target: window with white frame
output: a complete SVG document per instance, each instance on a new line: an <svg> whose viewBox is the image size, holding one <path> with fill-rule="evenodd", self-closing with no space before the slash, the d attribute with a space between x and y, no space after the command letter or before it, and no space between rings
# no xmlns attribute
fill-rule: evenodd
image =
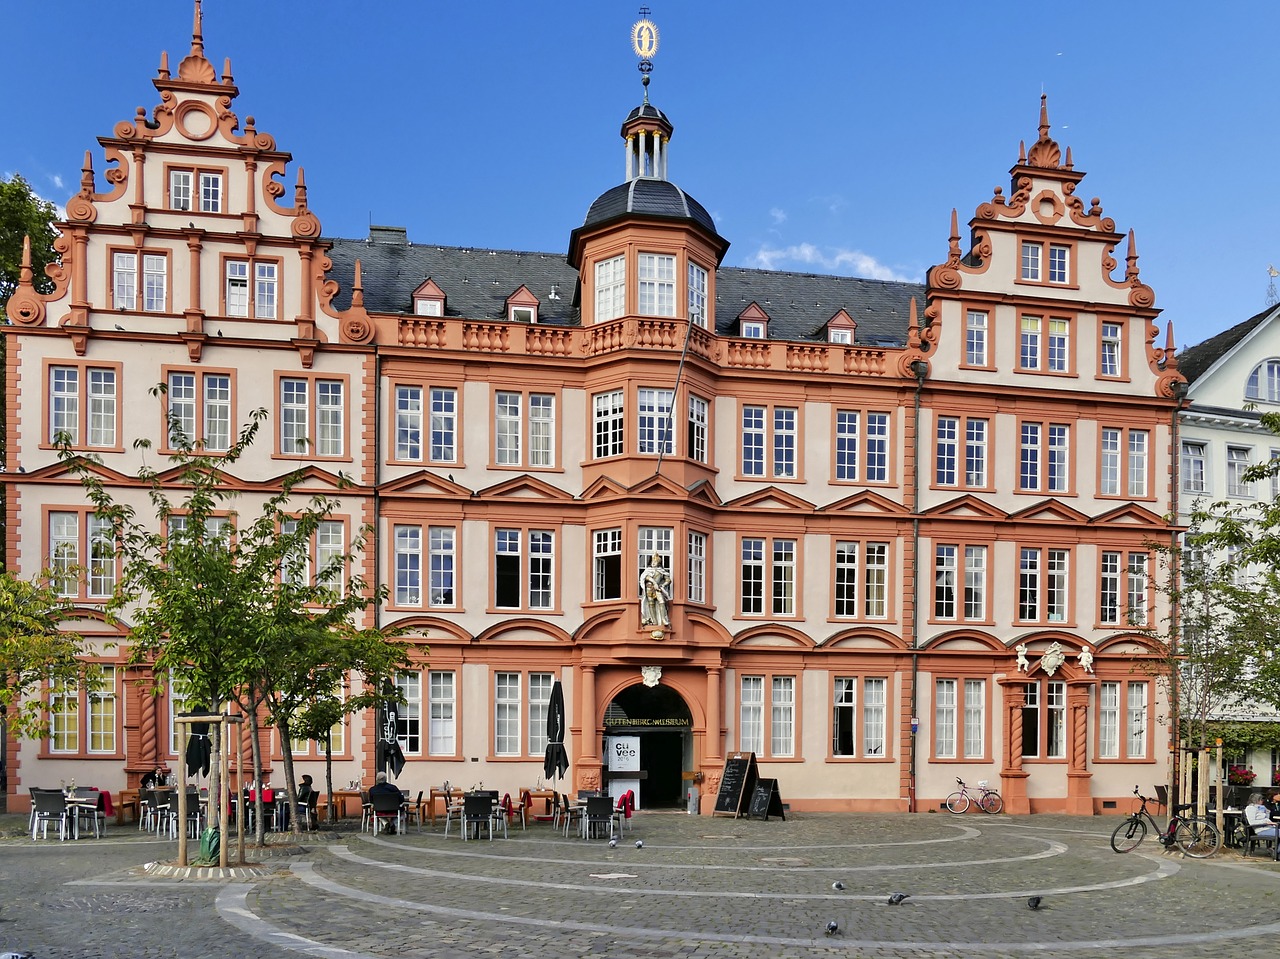
<svg viewBox="0 0 1280 959"><path fill-rule="evenodd" d="M687 598L690 603L702 603L706 601L707 534L697 531L688 531L688 543Z"/></svg>
<svg viewBox="0 0 1280 959"><path fill-rule="evenodd" d="M935 567L934 574L935 588L934 619L945 620L985 621L986 616L986 604L987 547L978 545L938 544L935 548ZM963 595L958 593L961 575L963 575ZM963 572L959 567L963 561Z"/></svg>
<svg viewBox="0 0 1280 959"><path fill-rule="evenodd" d="M596 459L622 455L625 451L624 416L624 393L620 390L593 395L594 455Z"/></svg>
<svg viewBox="0 0 1280 959"><path fill-rule="evenodd" d="M497 529L495 533L494 605L498 608L525 608L533 610L544 610L553 608L554 534L547 530ZM522 547L527 543L527 558Z"/></svg>
<svg viewBox="0 0 1280 959"><path fill-rule="evenodd" d="M1148 453L1148 432L1143 430L1104 428L1100 430L1099 494L1106 496L1127 495L1131 497L1146 497L1149 492Z"/></svg>
<svg viewBox="0 0 1280 959"><path fill-rule="evenodd" d="M403 672L396 675L395 684L402 701L396 705L396 739L403 752L407 755L422 755L421 728L422 704L422 677L420 672Z"/></svg>
<svg viewBox="0 0 1280 959"><path fill-rule="evenodd" d="M593 531L593 597L595 601L622 599L622 531L619 527Z"/></svg>
<svg viewBox="0 0 1280 959"><path fill-rule="evenodd" d="M1280 403L1280 360L1268 359L1253 369L1247 379L1245 393L1246 399L1263 401L1271 403Z"/></svg>
<svg viewBox="0 0 1280 959"><path fill-rule="evenodd" d="M1069 258L1070 248L1064 245L1050 244L1048 251L1048 282L1055 284L1065 284L1069 282Z"/></svg>
<svg viewBox="0 0 1280 959"><path fill-rule="evenodd" d="M837 541L835 545L834 594L834 613L837 618L859 618L884 619L887 612L888 542Z"/></svg>
<svg viewBox="0 0 1280 959"><path fill-rule="evenodd" d="M832 327L828 329L828 341L834 344L841 344L848 345L853 343L853 330L847 327Z"/></svg>
<svg viewBox="0 0 1280 959"><path fill-rule="evenodd" d="M1118 551L1101 551L1099 561L1099 622L1105 625L1118 625L1121 621L1121 609L1120 598L1122 553Z"/></svg>
<svg viewBox="0 0 1280 959"><path fill-rule="evenodd" d="M48 707L48 748L51 753L80 753L80 691L75 684L58 683L50 687Z"/></svg>
<svg viewBox="0 0 1280 959"><path fill-rule="evenodd" d="M882 483L888 481L889 429L889 414L884 412L867 412L848 410L836 410L835 461L836 479L840 481L862 481L868 483Z"/></svg>
<svg viewBox="0 0 1280 959"><path fill-rule="evenodd" d="M1127 689L1126 740L1128 759L1145 759L1147 755L1148 698L1148 684L1144 682L1130 682Z"/></svg>
<svg viewBox="0 0 1280 959"><path fill-rule="evenodd" d="M231 446L232 401L231 378L227 373L184 371L172 371L168 377L167 392L169 428L171 432L170 443L184 442L195 445L208 452L226 452Z"/></svg>
<svg viewBox="0 0 1280 959"><path fill-rule="evenodd" d="M174 718L184 713L192 710L197 704L193 702L188 692L179 681L175 681L175 675L171 670L168 674L166 694L167 705L168 741L168 756L181 757L178 726Z"/></svg>
<svg viewBox="0 0 1280 959"><path fill-rule="evenodd" d="M457 754L456 708L456 674L451 671L439 671L433 670L428 673L429 691L429 722L428 745L429 754L435 756L447 756Z"/></svg>
<svg viewBox="0 0 1280 959"><path fill-rule="evenodd" d="M965 366L984 367L989 366L988 355L988 315L987 311L968 310L966 317Z"/></svg>
<svg viewBox="0 0 1280 959"><path fill-rule="evenodd" d="M1039 423L1024 421L1020 426L1019 490L1024 491L1067 492L1070 484L1069 468L1070 462L1070 428L1068 424Z"/></svg>
<svg viewBox="0 0 1280 959"><path fill-rule="evenodd" d="M456 604L455 595L456 551L456 528L447 526L430 526L428 531L429 565L428 602L429 607L452 607Z"/></svg>
<svg viewBox="0 0 1280 959"><path fill-rule="evenodd" d="M547 729L547 717L554 678L553 673L533 672L528 675L528 743L527 754L536 757L544 756L548 742Z"/></svg>
<svg viewBox="0 0 1280 959"><path fill-rule="evenodd" d="M49 390L49 443L65 442L73 448L115 448L118 444L118 373L115 368L63 365L48 366Z"/></svg>
<svg viewBox="0 0 1280 959"><path fill-rule="evenodd" d="M739 335L743 338L750 338L761 339L765 338L766 329L765 323L761 321L741 320L739 324Z"/></svg>
<svg viewBox="0 0 1280 959"><path fill-rule="evenodd" d="M671 430L671 413L674 391L642 387L638 392L637 427L638 450L639 454L670 455L674 454Z"/></svg>
<svg viewBox="0 0 1280 959"><path fill-rule="evenodd" d="M209 213L221 213L223 206L223 180L222 173L208 170L188 169L169 169L169 206L170 210Z"/></svg>
<svg viewBox="0 0 1280 959"><path fill-rule="evenodd" d="M1046 322L1045 317L1033 315L1022 315L1020 322L1019 368L1028 371L1067 372L1070 367L1069 337L1070 333L1070 320L1060 317L1049 317Z"/></svg>
<svg viewBox="0 0 1280 959"><path fill-rule="evenodd" d="M770 752L773 757L791 757L795 755L795 721L796 701L795 676L772 676L771 688Z"/></svg>
<svg viewBox="0 0 1280 959"><path fill-rule="evenodd" d="M1068 551L1061 549L1024 548L1020 551L1018 620L1030 622L1066 622L1068 615Z"/></svg>
<svg viewBox="0 0 1280 959"><path fill-rule="evenodd" d="M987 450L988 420L984 418L966 418L942 416L937 420L935 458L935 484L941 486L959 486L984 488L987 484ZM960 452L960 430L964 429L963 469L961 473Z"/></svg>
<svg viewBox="0 0 1280 959"><path fill-rule="evenodd" d="M396 606L415 607L421 605L421 571L422 533L420 525L398 525L393 527L395 588L393 600Z"/></svg>
<svg viewBox="0 0 1280 959"><path fill-rule="evenodd" d="M114 593L117 577L116 551L109 521L87 510L55 510L48 513L48 555L52 581L60 597L93 600L107 600Z"/></svg>
<svg viewBox="0 0 1280 959"><path fill-rule="evenodd" d="M709 402L704 398L690 394L688 400L687 456L697 462L706 463L708 459L708 440Z"/></svg>
<svg viewBox="0 0 1280 959"><path fill-rule="evenodd" d="M1123 358L1123 324L1116 322L1102 322L1100 330L1099 375L1106 377L1121 377L1124 371Z"/></svg>
<svg viewBox="0 0 1280 959"><path fill-rule="evenodd" d="M769 477L777 479L793 479L797 477L797 412L796 408L743 405L742 410L742 475L752 477Z"/></svg>
<svg viewBox="0 0 1280 959"><path fill-rule="evenodd" d="M708 313L708 271L691 260L688 264L687 275L688 288L687 307L689 320L699 327L710 328L711 319Z"/></svg>
<svg viewBox="0 0 1280 959"><path fill-rule="evenodd" d="M973 679L939 678L935 682L934 709L934 756L940 759L980 759L986 756L986 680Z"/></svg>
<svg viewBox="0 0 1280 959"><path fill-rule="evenodd" d="M1226 466L1227 492L1229 496L1242 497L1250 497L1254 495L1253 484L1246 479L1246 474L1250 464L1252 449L1247 447L1227 446Z"/></svg>
<svg viewBox="0 0 1280 959"><path fill-rule="evenodd" d="M1066 759L1066 684L1062 681L1045 681L1024 684L1025 704L1023 708L1023 758Z"/></svg>
<svg viewBox="0 0 1280 959"><path fill-rule="evenodd" d="M887 679L880 677L836 677L834 681L832 731L832 755L845 757L884 758L886 754L886 697ZM861 685L861 714L858 709L859 685Z"/></svg>
<svg viewBox="0 0 1280 959"><path fill-rule="evenodd" d="M1128 557L1127 572L1127 609L1128 621L1131 625L1144 626L1148 623L1148 576L1149 554L1145 552L1130 552Z"/></svg>
<svg viewBox="0 0 1280 959"><path fill-rule="evenodd" d="M764 753L764 676L742 676L740 682L739 727L739 750L745 752L753 752L759 755Z"/></svg>
<svg viewBox="0 0 1280 959"><path fill-rule="evenodd" d="M396 385L395 390L395 456L396 460L421 461L423 454L423 427L424 423L423 392L422 386Z"/></svg>
<svg viewBox="0 0 1280 959"><path fill-rule="evenodd" d="M494 754L500 756L517 756L521 754L521 745L522 691L521 674L517 672L496 672L495 677L494 706Z"/></svg>
<svg viewBox="0 0 1280 959"><path fill-rule="evenodd" d="M1038 243L1023 241L1021 247L1020 278L1025 281L1036 282L1041 281L1042 259L1042 245Z"/></svg>
<svg viewBox="0 0 1280 959"><path fill-rule="evenodd" d="M1181 468L1181 475L1182 491L1190 493L1201 493L1206 492L1206 444L1202 442L1183 441L1182 445Z"/></svg>
<svg viewBox="0 0 1280 959"><path fill-rule="evenodd" d="M637 259L639 313L643 315L668 317L675 316L675 268L676 260L675 255L640 253Z"/></svg>
<svg viewBox="0 0 1280 959"><path fill-rule="evenodd" d="M344 384L342 380L315 379L299 377L281 377L280 382L280 450L282 455L308 455L320 457L342 457L345 450L345 415Z"/></svg>
<svg viewBox="0 0 1280 959"><path fill-rule="evenodd" d="M595 322L599 323L618 318L625 314L626 288L626 275L625 256L618 256L596 263L595 268Z"/></svg>
<svg viewBox="0 0 1280 959"><path fill-rule="evenodd" d="M660 566L669 574L673 574L673 529L668 527L639 527L637 531L637 548L636 567L633 571L631 581L639 591L640 574L650 563L652 557L657 556Z"/></svg>
<svg viewBox="0 0 1280 959"><path fill-rule="evenodd" d="M100 666L101 673L96 687L87 692L87 714L86 718L87 750L90 754L110 754L116 752L117 726L116 667L111 665Z"/></svg>
<svg viewBox="0 0 1280 959"><path fill-rule="evenodd" d="M796 682L794 676L787 675L761 676L740 676L739 727L739 749L775 758L788 758L795 756ZM769 697L766 705L766 688Z"/></svg>
<svg viewBox="0 0 1280 959"><path fill-rule="evenodd" d="M113 307L118 310L142 310L146 312L166 312L168 308L168 256L162 253L117 252L112 254L112 273Z"/></svg>
<svg viewBox="0 0 1280 959"><path fill-rule="evenodd" d="M239 260L231 259L226 261L225 311L227 316L238 317L252 317L260 319L275 319L279 313L279 262L272 260ZM252 298L249 290L252 282Z"/></svg>
<svg viewBox="0 0 1280 959"><path fill-rule="evenodd" d="M1020 279L1025 282L1044 282L1057 285L1066 285L1071 282L1070 245L1052 243L1046 244L1040 242L1023 240L1021 244Z"/></svg>
<svg viewBox="0 0 1280 959"><path fill-rule="evenodd" d="M741 601L740 612L744 615L796 616L796 541L792 539L745 537L741 541Z"/></svg>

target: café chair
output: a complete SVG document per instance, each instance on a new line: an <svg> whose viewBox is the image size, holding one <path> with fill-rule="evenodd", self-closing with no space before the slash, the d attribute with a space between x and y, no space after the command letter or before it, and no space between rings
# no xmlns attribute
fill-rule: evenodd
<svg viewBox="0 0 1280 959"><path fill-rule="evenodd" d="M32 789L31 796L33 805L32 828L32 840L36 839L38 830L42 834L42 838L48 839L48 828L51 822L57 824L60 841L65 841L68 828L68 814L66 797L61 790L42 790Z"/></svg>
<svg viewBox="0 0 1280 959"><path fill-rule="evenodd" d="M614 837L614 809L612 800L607 796L594 796L587 799L583 825L583 837L587 839L594 838L597 832L607 830L609 839Z"/></svg>
<svg viewBox="0 0 1280 959"><path fill-rule="evenodd" d="M493 800L486 794L472 794L463 797L463 806L461 823L462 833L464 841L469 839L471 828L475 827L477 840L479 837L480 826L487 826L490 842L493 838L494 816Z"/></svg>
<svg viewBox="0 0 1280 959"><path fill-rule="evenodd" d="M1157 814L1162 814L1167 810L1168 802L1168 789L1167 785L1157 783L1154 787L1157 805Z"/></svg>
<svg viewBox="0 0 1280 959"><path fill-rule="evenodd" d="M81 823L91 825L95 838L99 838L105 831L106 821L101 793L98 789L83 787L76 787L71 798L70 812L75 816L73 832L78 836Z"/></svg>
<svg viewBox="0 0 1280 959"><path fill-rule="evenodd" d="M406 824L412 819L416 824L418 831L421 831L422 820L425 809L425 802L424 798L425 790L420 790L415 801L406 800L404 807L404 817Z"/></svg>
<svg viewBox="0 0 1280 959"><path fill-rule="evenodd" d="M561 794L560 799L558 826L563 829L563 833L566 839L569 835L570 827L577 818L580 830L583 810L581 805L571 805L568 794Z"/></svg>
<svg viewBox="0 0 1280 959"><path fill-rule="evenodd" d="M371 805L372 831L374 836L390 826L396 828L397 832L403 834L403 830L401 817L403 804L402 796L379 792L370 794Z"/></svg>
<svg viewBox="0 0 1280 959"><path fill-rule="evenodd" d="M1242 814L1239 823L1240 847L1245 856L1251 855L1254 847L1259 845L1270 847L1275 845L1278 827L1277 823L1271 822L1252 825L1245 820Z"/></svg>
<svg viewBox="0 0 1280 959"><path fill-rule="evenodd" d="M362 832L372 830L373 808L368 790L362 789L360 791L362 806L362 817L361 826Z"/></svg>

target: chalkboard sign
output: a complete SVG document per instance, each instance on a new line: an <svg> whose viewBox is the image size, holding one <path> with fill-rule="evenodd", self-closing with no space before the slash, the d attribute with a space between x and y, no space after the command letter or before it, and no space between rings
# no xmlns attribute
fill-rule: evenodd
<svg viewBox="0 0 1280 959"><path fill-rule="evenodd" d="M750 805L747 814L749 818L758 819L767 821L772 814L786 820L779 791L777 779L765 778L759 778L751 795Z"/></svg>
<svg viewBox="0 0 1280 959"><path fill-rule="evenodd" d="M755 753L733 755L726 758L713 815L725 815L737 817L742 814L744 800L749 800L758 777Z"/></svg>

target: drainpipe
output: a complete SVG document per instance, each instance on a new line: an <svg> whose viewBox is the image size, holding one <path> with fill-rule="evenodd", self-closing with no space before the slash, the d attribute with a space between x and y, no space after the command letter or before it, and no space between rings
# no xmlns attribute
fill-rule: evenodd
<svg viewBox="0 0 1280 959"><path fill-rule="evenodd" d="M1182 755L1180 748L1180 728L1181 716L1179 706L1178 671L1170 668L1170 699L1171 727L1169 748L1171 759L1167 781L1171 803L1178 804L1181 800L1179 785L1181 781L1180 770ZM1187 383L1174 383L1176 401L1171 412L1171 455L1173 462L1171 473L1170 513L1175 524L1180 524L1180 421L1179 414L1185 402ZM1175 594L1170 611L1170 635L1171 645L1169 661L1173 663L1177 654L1180 625L1180 611ZM1170 532L1171 559L1174 565L1171 575L1176 575L1181 563L1181 553L1178 547L1179 534L1176 530Z"/></svg>
<svg viewBox="0 0 1280 959"><path fill-rule="evenodd" d="M921 395L929 367L925 360L914 360L910 367L916 378L913 415L912 554L913 594L912 613L911 693L911 719L918 717L918 680L920 604L921 597L919 552L920 542L920 441ZM913 723L909 741L908 812L916 812L917 729Z"/></svg>
<svg viewBox="0 0 1280 959"><path fill-rule="evenodd" d="M381 407L382 385L382 377L381 373L382 359L377 341L373 345L375 364L374 454L373 517L374 577L373 584L375 588L382 583L381 519L380 496L381 467L383 448ZM381 629L381 601L374 605L374 629Z"/></svg>

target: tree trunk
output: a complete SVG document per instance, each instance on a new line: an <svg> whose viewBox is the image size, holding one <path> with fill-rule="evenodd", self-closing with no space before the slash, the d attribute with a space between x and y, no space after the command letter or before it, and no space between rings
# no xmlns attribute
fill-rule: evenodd
<svg viewBox="0 0 1280 959"><path fill-rule="evenodd" d="M333 789L332 772L331 730L326 730L324 734L325 768L325 774L326 794L329 798L327 810L327 818L332 823L337 821L336 808Z"/></svg>
<svg viewBox="0 0 1280 959"><path fill-rule="evenodd" d="M287 717L281 717L277 727L282 748L282 758L285 775L287 811L289 815L290 831L296 838L301 836L297 811L298 804L296 791L292 750L292 735Z"/></svg>
<svg viewBox="0 0 1280 959"><path fill-rule="evenodd" d="M258 846L265 845L265 823L263 818L264 806L263 793L265 786L263 779L263 769L259 733L260 725L256 705L248 711L253 780L257 785L255 789L254 810L255 825L254 832L254 843ZM251 696L251 702L256 701L256 696Z"/></svg>

